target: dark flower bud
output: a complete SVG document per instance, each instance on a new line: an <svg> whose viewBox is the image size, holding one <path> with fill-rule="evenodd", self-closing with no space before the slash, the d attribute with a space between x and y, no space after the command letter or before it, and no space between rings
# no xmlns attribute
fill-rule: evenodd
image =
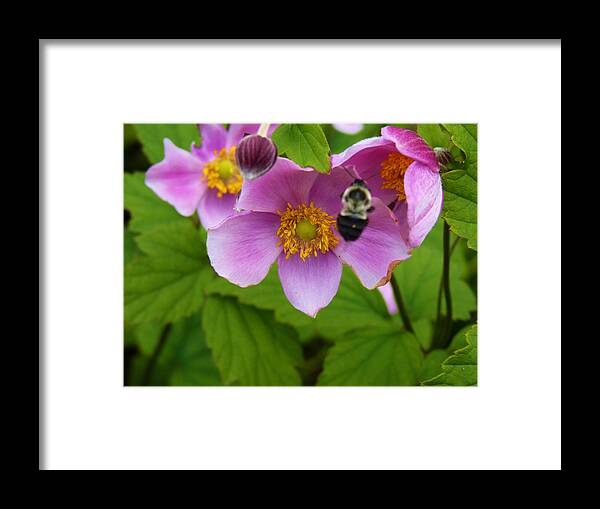
<svg viewBox="0 0 600 509"><path fill-rule="evenodd" d="M452 157L451 153L448 149L441 147L436 147L433 149L437 159L438 163L445 165L449 163L452 159Z"/></svg>
<svg viewBox="0 0 600 509"><path fill-rule="evenodd" d="M271 169L277 160L278 152L277 148L271 139L257 134L246 136L241 140L236 149L235 154L237 165L243 177L248 180L252 180L263 175Z"/></svg>

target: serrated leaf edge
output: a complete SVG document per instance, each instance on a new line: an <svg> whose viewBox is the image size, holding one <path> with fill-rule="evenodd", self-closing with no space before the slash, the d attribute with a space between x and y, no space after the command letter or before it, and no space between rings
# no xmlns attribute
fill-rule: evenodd
<svg viewBox="0 0 600 509"><path fill-rule="evenodd" d="M467 344L465 347L455 350L454 353L447 357L441 364L442 369L448 366L447 363L450 359L455 358L463 354L469 353L466 351L473 348L470 337L473 331L477 329L477 324L474 324L465 334ZM422 381L420 384L421 386L425 386L434 381L442 377L447 373L443 372L436 376L427 380ZM451 366L459 366L461 365L455 364Z"/></svg>

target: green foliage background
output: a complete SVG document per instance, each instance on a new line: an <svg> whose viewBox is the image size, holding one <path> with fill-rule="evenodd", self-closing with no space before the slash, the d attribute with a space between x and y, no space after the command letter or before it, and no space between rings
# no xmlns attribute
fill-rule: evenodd
<svg viewBox="0 0 600 509"><path fill-rule="evenodd" d="M326 386L477 385L477 131L475 125L441 124L388 124L416 130L431 145L449 149L454 158L442 175L445 202L442 217L419 249L394 270L415 332L406 332L398 315L390 316L379 291L364 289L349 268L345 267L340 288L332 303L312 319L292 307L285 298L274 267L261 285L242 289L215 275L206 256L206 233L196 219L182 217L144 185L144 173L150 165L162 159L164 137L185 149L201 141L195 125L124 125L124 200L125 218L124 241L124 384L129 385L212 386L217 385L268 386L312 385ZM346 135L327 124L284 125L274 133L281 154L306 164L312 163L324 172L329 171L326 155L343 150L360 139L378 135L383 124L365 124L361 133ZM453 247L449 275L453 312L445 345L432 341L438 316L444 317L444 299L440 289L443 260L443 222L449 225Z"/></svg>

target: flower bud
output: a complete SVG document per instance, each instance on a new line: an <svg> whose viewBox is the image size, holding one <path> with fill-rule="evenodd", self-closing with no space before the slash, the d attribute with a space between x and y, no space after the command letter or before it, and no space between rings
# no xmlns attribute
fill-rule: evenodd
<svg viewBox="0 0 600 509"><path fill-rule="evenodd" d="M434 147L434 152L436 156L438 163L445 165L449 163L452 159L452 157L451 153L448 149L441 147Z"/></svg>
<svg viewBox="0 0 600 509"><path fill-rule="evenodd" d="M237 146L235 154L237 165L243 177L248 180L251 180L261 176L270 170L276 162L278 154L277 148L271 139L257 134L245 136Z"/></svg>

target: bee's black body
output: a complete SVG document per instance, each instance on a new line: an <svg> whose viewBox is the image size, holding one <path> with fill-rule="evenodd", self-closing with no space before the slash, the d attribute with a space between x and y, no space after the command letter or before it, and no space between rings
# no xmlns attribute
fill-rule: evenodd
<svg viewBox="0 0 600 509"><path fill-rule="evenodd" d="M342 209L337 218L337 227L339 232L346 241L356 241L368 224L368 220L367 213L372 211L371 200L371 195L370 191L363 180L359 179L355 179L351 185L341 194L342 204Z"/></svg>
<svg viewBox="0 0 600 509"><path fill-rule="evenodd" d="M339 214L337 218L337 227L339 232L346 241L352 241L357 240L368 223L368 219L363 219L349 215L343 215Z"/></svg>

